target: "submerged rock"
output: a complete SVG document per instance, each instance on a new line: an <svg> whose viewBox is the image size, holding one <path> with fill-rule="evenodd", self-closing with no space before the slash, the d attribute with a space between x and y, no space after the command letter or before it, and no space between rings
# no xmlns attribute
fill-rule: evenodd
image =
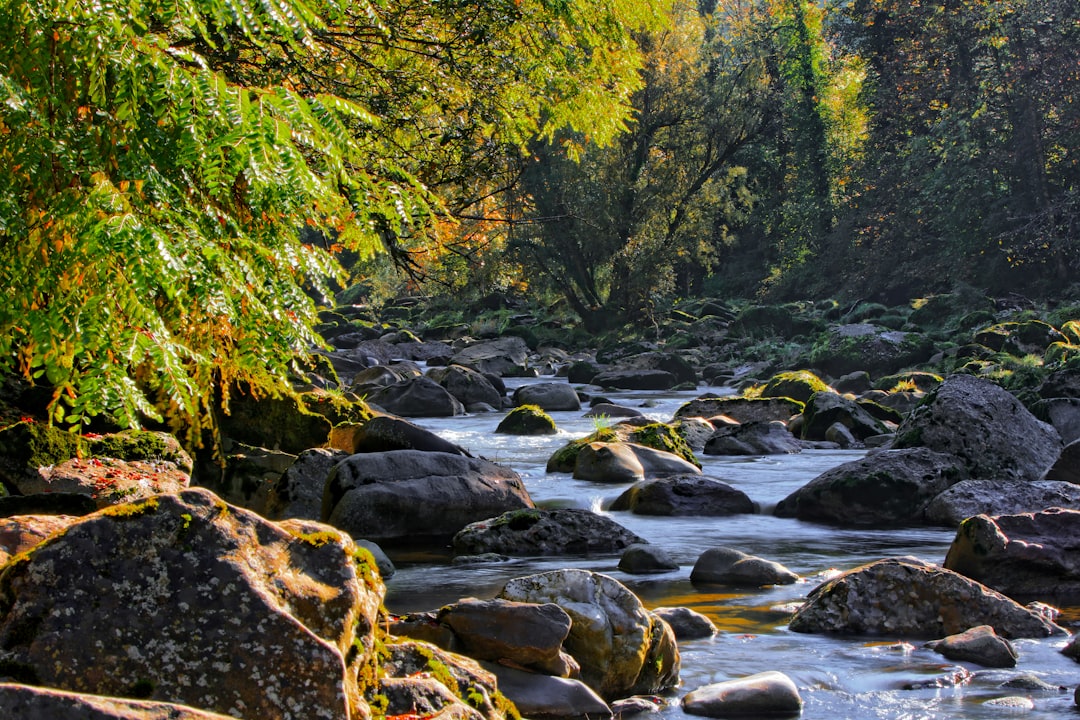
<svg viewBox="0 0 1080 720"><path fill-rule="evenodd" d="M972 662L986 667L1001 668L1015 667L1018 657L1017 651L1009 641L997 635L990 625L981 625L943 639L927 643L926 647L939 653L948 659Z"/></svg>
<svg viewBox="0 0 1080 720"><path fill-rule="evenodd" d="M803 446L781 421L772 422L752 422L720 428L707 440L704 449L705 455L722 455L731 456L793 454L802 452Z"/></svg>
<svg viewBox="0 0 1080 720"><path fill-rule="evenodd" d="M600 482L632 482L649 477L660 477L701 473L700 469L676 454L633 443L614 443L592 442L581 448L576 457L573 474L575 478Z"/></svg>
<svg viewBox="0 0 1080 720"><path fill-rule="evenodd" d="M700 639L714 636L718 631L714 623L706 616L689 608L681 607L660 607L654 608L653 612L670 625L678 640Z"/></svg>

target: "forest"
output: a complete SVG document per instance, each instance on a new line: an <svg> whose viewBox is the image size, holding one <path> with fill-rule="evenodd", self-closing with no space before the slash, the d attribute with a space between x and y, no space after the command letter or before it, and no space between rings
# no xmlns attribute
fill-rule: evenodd
<svg viewBox="0 0 1080 720"><path fill-rule="evenodd" d="M127 426L153 418L194 429L239 386L267 395L280 391L318 339L318 315L344 287L351 302L379 303L401 295L473 299L499 293L567 307L588 333L604 333L629 323L661 323L676 300L691 297L864 300L896 304L963 286L1039 298L1073 297L1080 260L1080 6L1073 0L267 0L39 0L4 0L0 12L0 370L48 388L51 422L75 427L102 413Z"/></svg>

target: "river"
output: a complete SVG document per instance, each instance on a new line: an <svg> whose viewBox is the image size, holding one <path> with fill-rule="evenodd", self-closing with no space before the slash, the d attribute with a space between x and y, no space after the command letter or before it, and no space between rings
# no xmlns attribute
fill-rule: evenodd
<svg viewBox="0 0 1080 720"><path fill-rule="evenodd" d="M617 570L618 556L523 558L489 565L451 565L450 552L390 553L399 570L388 582L387 608L392 612L430 610L465 597L492 598L510 578L558 568L580 568L609 574L633 590L648 607L682 605L707 615L720 630L712 639L680 642L682 685L670 693L660 719L686 718L677 700L699 686L767 670L783 671L795 681L804 700L805 720L993 718L1019 713L1033 719L1080 716L1071 692L1080 682L1080 665L1060 654L1064 638L1015 641L1021 659L1014 670L992 670L954 662L921 647L922 641L882 637L840 637L792 633L786 628L789 616L776 607L798 601L830 574L885 557L911 555L936 563L942 562L955 531L938 528L884 529L845 529L771 516L774 504L827 469L861 456L863 451L816 451L790 455L750 458L727 458L699 455L706 475L723 479L761 504L763 514L720 517L647 517L624 512L606 513L614 520L669 552L680 565L680 570L658 575L629 575ZM583 417L585 411L551 413L561 431L555 436L524 438L494 434L502 413L414 421L481 456L513 468L521 475L535 503L541 507L580 507L602 512L627 486L573 480L568 474L545 474L546 461L557 448L596 429L596 420ZM795 585L753 590L720 587L696 588L688 580L695 561L707 548L726 546L782 563L806 580ZM678 406L706 392L731 393L730 388L701 388L684 392L610 392L603 395L618 404L635 407L658 421L669 422ZM1001 687L1002 683L1021 674L1033 674L1047 682L1069 688L1067 693L1035 693ZM1018 695L1032 699L1035 710L1021 711L986 703L992 699ZM974 673L969 681L958 685L947 681L961 665ZM1061 622L1080 621L1076 609L1068 608ZM528 380L510 380L512 388Z"/></svg>

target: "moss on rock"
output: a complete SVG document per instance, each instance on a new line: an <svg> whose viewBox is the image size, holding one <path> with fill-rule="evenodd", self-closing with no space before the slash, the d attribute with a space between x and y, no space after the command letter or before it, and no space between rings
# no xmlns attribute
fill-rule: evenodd
<svg viewBox="0 0 1080 720"><path fill-rule="evenodd" d="M57 465L78 455L82 440L81 436L41 423L30 421L21 421L0 430L0 482L17 484L16 480L28 474L36 472L37 468Z"/></svg>
<svg viewBox="0 0 1080 720"><path fill-rule="evenodd" d="M551 435L557 433L557 428L553 419L543 409L536 405L523 405L512 410L499 424L495 432L501 434L528 436L537 435Z"/></svg>
<svg viewBox="0 0 1080 720"><path fill-rule="evenodd" d="M546 468L546 472L573 472L578 454L587 444L594 442L617 442L621 440L619 435L613 428L599 428L595 432L584 438L572 441L558 450L549 458Z"/></svg>
<svg viewBox="0 0 1080 720"><path fill-rule="evenodd" d="M663 423L653 423L634 429L628 436L628 441L674 454L699 468L703 467L686 441L673 426Z"/></svg>
<svg viewBox="0 0 1080 720"><path fill-rule="evenodd" d="M760 393L760 397L788 397L806 404L814 393L821 391L829 391L830 387L820 378L812 372L807 370L798 370L778 373L770 379Z"/></svg>

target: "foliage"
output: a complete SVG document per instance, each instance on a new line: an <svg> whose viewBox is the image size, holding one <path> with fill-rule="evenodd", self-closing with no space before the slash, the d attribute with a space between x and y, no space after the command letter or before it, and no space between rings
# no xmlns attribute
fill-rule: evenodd
<svg viewBox="0 0 1080 720"><path fill-rule="evenodd" d="M192 438L238 383L261 395L284 391L293 360L319 341L311 331L316 303L336 273L330 240L363 255L385 246L400 252L403 238L427 237L436 216L453 215L455 195L442 202L432 190L451 184L470 197L488 194L487 185L465 182L483 157L571 127L606 141L622 128L640 59L627 30L656 21L652 3L567 1L297 0L258 4L247 0L184 0L174 3L46 1L4 3L0 11L0 159L7 171L0 181L0 372L16 371L52 388L51 420L77 425L102 412L131 427L150 417L185 425Z"/></svg>

